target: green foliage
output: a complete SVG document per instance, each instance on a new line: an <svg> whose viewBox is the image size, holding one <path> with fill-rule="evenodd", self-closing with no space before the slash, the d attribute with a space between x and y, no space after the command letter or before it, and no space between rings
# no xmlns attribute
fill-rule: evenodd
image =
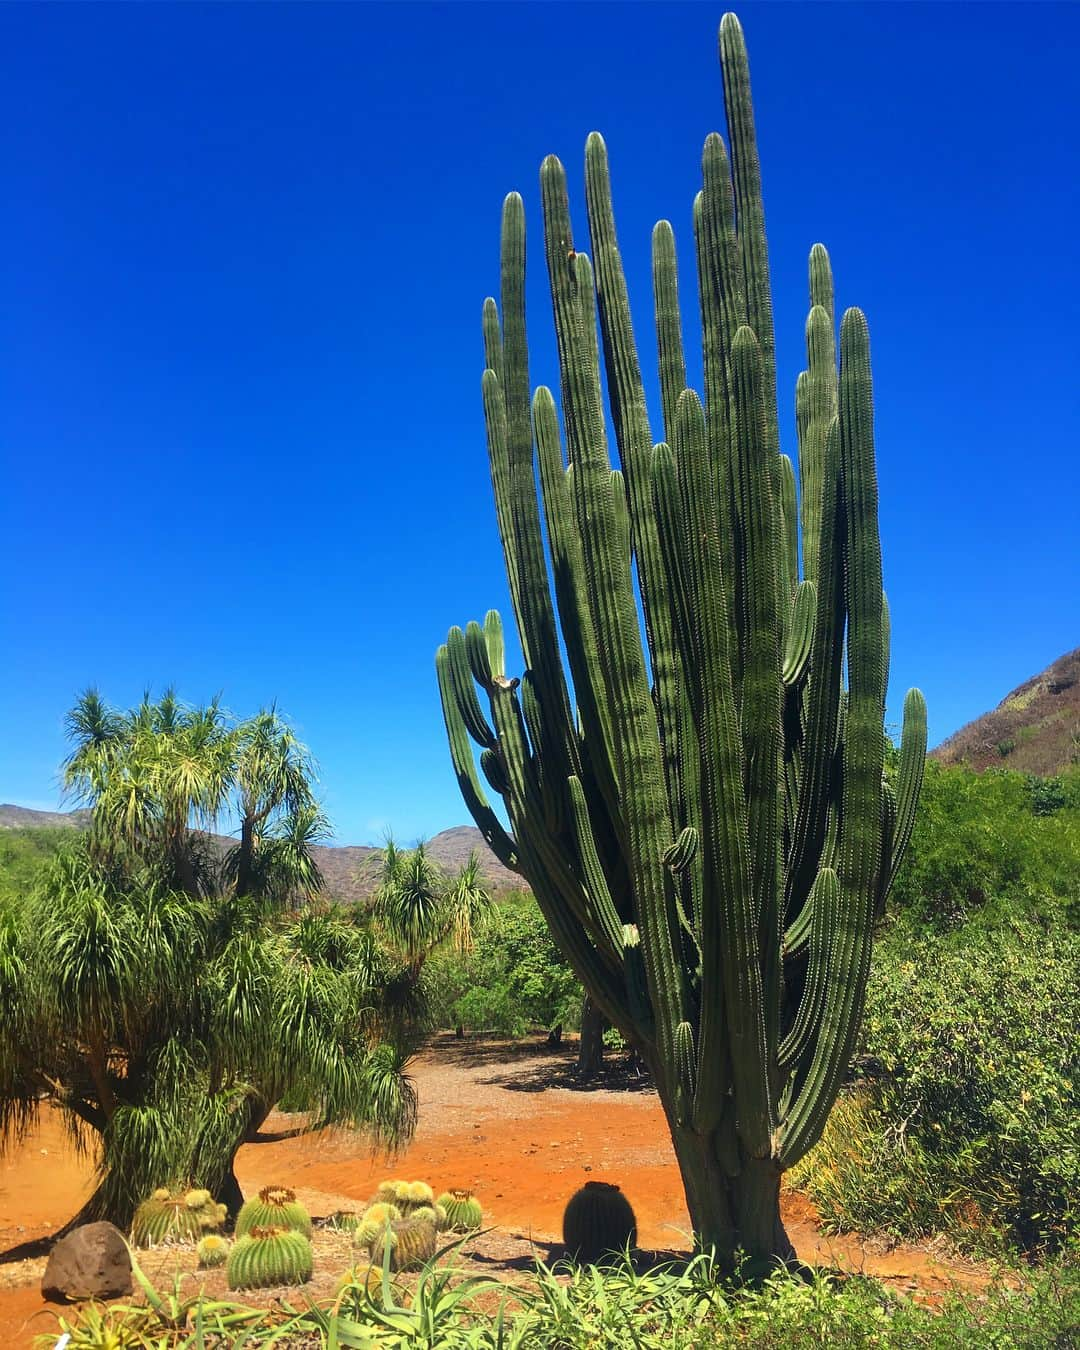
<svg viewBox="0 0 1080 1350"><path fill-rule="evenodd" d="M32 890L43 867L60 853L78 843L79 835L76 830L67 828L31 827L12 829L0 829L0 897L16 900L26 895Z"/></svg>
<svg viewBox="0 0 1080 1350"><path fill-rule="evenodd" d="M158 1293L135 1265L147 1304L97 1307L59 1316L57 1330L37 1337L40 1350L52 1350L58 1333L72 1333L69 1350L138 1347L202 1350L211 1345L276 1345L314 1350L616 1350L630 1345L639 1350L797 1350L822 1345L834 1350L989 1350L1049 1350L1074 1344L1080 1327L1080 1270L1074 1260L1056 1262L1041 1270L1005 1270L1002 1279L977 1294L950 1293L928 1307L865 1277L805 1279L779 1272L757 1289L735 1289L719 1281L715 1265L703 1255L687 1263L640 1270L621 1262L605 1268L539 1267L532 1282L510 1286L486 1279L464 1278L450 1266L427 1266L411 1284L407 1300L387 1274L351 1272L332 1303L311 1301L300 1313L276 1301L271 1308L250 1308L241 1303Z"/></svg>
<svg viewBox="0 0 1080 1350"><path fill-rule="evenodd" d="M554 942L548 926L534 900L525 897L517 903L498 905L488 920L483 943L464 959L441 953L433 960L430 985L433 1014L440 1026L459 1026L516 1037L533 1027L575 1026L580 1013L581 984Z"/></svg>
<svg viewBox="0 0 1080 1350"><path fill-rule="evenodd" d="M296 1199L295 1192L288 1188L274 1186L261 1189L257 1196L250 1199L243 1205L236 1219L235 1230L237 1237L243 1236L255 1228L274 1228L299 1232L310 1239L312 1231L311 1218L307 1211Z"/></svg>
<svg viewBox="0 0 1080 1350"><path fill-rule="evenodd" d="M879 946L864 1030L868 1078L856 1098L842 1103L820 1146L797 1173L833 1229L885 1230L908 1238L945 1230L965 1245L983 1245L998 1238L1027 1249L1058 1247L1075 1225L1080 1181L1080 1145L1075 1127L1080 1111L1080 937L1065 930L1030 927L989 931L965 930L950 941L915 938L907 928L896 928Z"/></svg>
<svg viewBox="0 0 1080 1350"><path fill-rule="evenodd" d="M565 1209L563 1220L564 1243L571 1258L582 1263L594 1263L633 1247L636 1242L636 1220L632 1207L617 1185L596 1181L589 1181L572 1196Z"/></svg>
<svg viewBox="0 0 1080 1350"><path fill-rule="evenodd" d="M893 889L892 908L939 928L959 925L972 920L992 924L1023 917L1080 917L1080 766L1054 779L1042 780L998 769L978 774L961 767L943 767L932 760L927 763L921 801L908 855Z"/></svg>
<svg viewBox="0 0 1080 1350"><path fill-rule="evenodd" d="M849 1062L863 1008L874 924L905 850L921 783L926 737L926 705L917 689L907 695L896 787L882 778L890 628L882 588L868 324L859 310L846 310L837 328L830 261L820 244L810 250L806 369L796 385L800 501L792 460L780 454L775 351L763 206L747 53L737 17L724 15L718 41L729 143L709 135L694 210L705 395L687 387L674 232L665 220L653 232L653 280L663 431L652 427L616 233L607 147L596 132L585 143L585 198L593 260L574 241L565 167L552 155L540 167L543 232L558 355L562 421L551 390L531 387L526 334L525 205L516 192L503 201L500 304L485 300L483 398L496 513L525 672L509 676L499 614L451 629L435 661L454 770L472 816L497 855L527 878L559 946L595 1004L648 1065L668 1118L698 1239L732 1256L740 1244L766 1259L791 1256L778 1214L779 1178L819 1138Z"/></svg>
<svg viewBox="0 0 1080 1350"><path fill-rule="evenodd" d="M228 1257L226 1277L230 1290L240 1290L302 1284L311 1278L313 1266L312 1251L308 1238L299 1231L256 1227L234 1243Z"/></svg>

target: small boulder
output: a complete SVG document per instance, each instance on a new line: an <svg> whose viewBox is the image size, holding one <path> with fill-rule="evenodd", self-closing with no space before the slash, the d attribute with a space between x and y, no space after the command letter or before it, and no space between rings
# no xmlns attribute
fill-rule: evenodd
<svg viewBox="0 0 1080 1350"><path fill-rule="evenodd" d="M77 1228L53 1246L42 1280L42 1294L46 1299L74 1301L96 1298L111 1298L132 1293L132 1271L130 1255L122 1233L112 1224L107 1222L95 1222Z"/></svg>

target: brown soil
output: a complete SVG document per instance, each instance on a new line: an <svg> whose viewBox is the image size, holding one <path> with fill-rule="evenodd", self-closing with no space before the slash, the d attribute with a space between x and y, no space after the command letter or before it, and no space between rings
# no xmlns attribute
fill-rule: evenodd
<svg viewBox="0 0 1080 1350"><path fill-rule="evenodd" d="M413 1065L421 1105L417 1137L398 1159L373 1157L363 1135L336 1130L293 1140L279 1137L296 1119L274 1114L260 1139L240 1152L237 1172L246 1194L272 1183L291 1185L316 1219L367 1202L379 1180L389 1175L428 1179L438 1190L462 1185L476 1191L495 1230L465 1244L461 1255L472 1270L500 1276L558 1257L562 1210L571 1193L589 1178L617 1181L635 1207L641 1247L671 1254L687 1251L689 1224L662 1110L654 1093L639 1082L585 1089L572 1084L573 1047L551 1048L541 1042L517 1043L441 1036ZM34 1333L52 1330L56 1320L38 1290L46 1258L15 1259L2 1253L50 1234L77 1209L88 1190L92 1163L73 1148L56 1116L46 1112L32 1138L0 1163L0 1347L31 1346ZM885 1246L854 1237L828 1238L820 1232L811 1204L799 1193L783 1194L784 1219L799 1256L809 1263L871 1274L900 1289L932 1295L954 1284L983 1284L980 1271L922 1248ZM330 1230L317 1229L315 1296L328 1295L351 1259L348 1239ZM142 1254L142 1267L158 1286L170 1287L175 1272L194 1270L194 1252L176 1249ZM211 1296L225 1295L224 1275L219 1270L198 1275ZM185 1294L199 1286L188 1279Z"/></svg>

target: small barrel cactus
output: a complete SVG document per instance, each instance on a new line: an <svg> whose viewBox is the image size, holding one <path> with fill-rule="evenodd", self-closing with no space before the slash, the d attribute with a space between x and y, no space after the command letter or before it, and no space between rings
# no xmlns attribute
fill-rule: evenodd
<svg viewBox="0 0 1080 1350"><path fill-rule="evenodd" d="M327 1226L336 1231L342 1232L355 1233L363 1222L362 1215L356 1211L348 1210L338 1210L330 1216Z"/></svg>
<svg viewBox="0 0 1080 1350"><path fill-rule="evenodd" d="M435 1228L436 1232L441 1232L447 1229L448 1221L446 1212L441 1204L436 1203L420 1206L411 1211L409 1217L415 1219L422 1219L431 1223Z"/></svg>
<svg viewBox="0 0 1080 1350"><path fill-rule="evenodd" d="M131 1235L133 1243L140 1248L149 1248L168 1242L197 1242L203 1233L221 1228L226 1216L225 1206L216 1205L209 1191L203 1189L191 1190L183 1194L173 1194L164 1188L159 1188L137 1208L132 1221Z"/></svg>
<svg viewBox="0 0 1080 1350"><path fill-rule="evenodd" d="M226 1276L230 1290L240 1290L302 1284L311 1279L313 1264L311 1244L303 1233L290 1229L253 1225L247 1234L237 1240L228 1256Z"/></svg>
<svg viewBox="0 0 1080 1350"><path fill-rule="evenodd" d="M300 1233L306 1238L310 1238L312 1231L311 1219L306 1209L296 1201L295 1191L285 1187L265 1187L253 1198L243 1205L237 1218L235 1230L238 1237L248 1234L254 1227L289 1229Z"/></svg>
<svg viewBox="0 0 1080 1350"><path fill-rule="evenodd" d="M406 1187L408 1183L394 1179L389 1179L381 1182L377 1188L372 1203L385 1203L396 1204L400 1188Z"/></svg>
<svg viewBox="0 0 1080 1350"><path fill-rule="evenodd" d="M210 1268L217 1267L225 1263L229 1254L230 1244L225 1238L217 1234L209 1234L199 1241L196 1248L199 1268Z"/></svg>
<svg viewBox="0 0 1080 1350"><path fill-rule="evenodd" d="M482 1207L471 1191L466 1189L453 1189L441 1195L437 1202L446 1215L446 1227L452 1231L463 1232L473 1231L481 1227L483 1219L483 1211Z"/></svg>
<svg viewBox="0 0 1080 1350"><path fill-rule="evenodd" d="M620 1251L636 1243L636 1221L633 1209L617 1185L598 1181L588 1181L570 1200L566 1208L563 1221L564 1243L571 1258L583 1263L596 1263L607 1254Z"/></svg>
<svg viewBox="0 0 1080 1350"><path fill-rule="evenodd" d="M434 1192L430 1185L422 1181L412 1181L407 1187L406 1211L411 1211L418 1208L432 1206L435 1200Z"/></svg>
<svg viewBox="0 0 1080 1350"><path fill-rule="evenodd" d="M396 1205L388 1202L376 1202L367 1208L362 1215L362 1221L385 1224L402 1217L401 1212Z"/></svg>
<svg viewBox="0 0 1080 1350"><path fill-rule="evenodd" d="M416 1269L434 1259L436 1247L436 1232L434 1224L424 1219L407 1218L391 1222L388 1228L382 1228L375 1233L368 1245L372 1265L382 1264L388 1243L390 1248L390 1269L395 1272Z"/></svg>

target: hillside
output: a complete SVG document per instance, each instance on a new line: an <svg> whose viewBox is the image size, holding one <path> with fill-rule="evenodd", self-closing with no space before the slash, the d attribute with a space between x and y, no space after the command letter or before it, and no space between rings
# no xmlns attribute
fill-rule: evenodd
<svg viewBox="0 0 1080 1350"><path fill-rule="evenodd" d="M371 894L377 884L382 854L380 849L362 845L358 846L316 846L313 851L326 882L326 891L331 896L348 901L361 899ZM474 849L480 855L482 873L490 888L497 894L525 887L521 878L502 865L487 847L480 832L474 827L458 826L441 832L425 843L429 856L447 872L456 871ZM88 811L62 812L41 811L10 804L0 804L0 829L32 829L85 828L89 820ZM214 836L223 849L234 842L225 836Z"/></svg>
<svg viewBox="0 0 1080 1350"><path fill-rule="evenodd" d="M930 753L943 764L964 764L977 771L996 766L1041 775L1056 774L1080 759L1080 647L1061 657L1040 673L1010 692L996 708L965 725Z"/></svg>

